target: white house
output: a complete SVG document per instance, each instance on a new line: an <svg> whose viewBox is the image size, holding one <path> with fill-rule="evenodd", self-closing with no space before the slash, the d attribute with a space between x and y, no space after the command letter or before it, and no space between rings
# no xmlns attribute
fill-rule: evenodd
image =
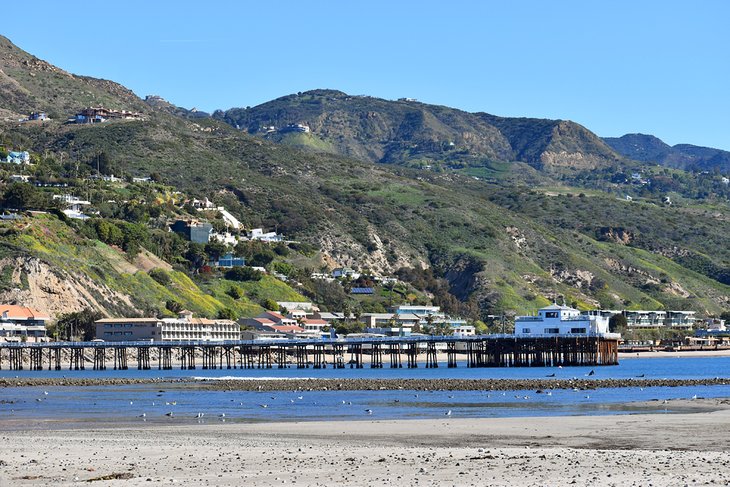
<svg viewBox="0 0 730 487"><path fill-rule="evenodd" d="M279 235L275 232L265 232L260 228L250 230L249 237L252 240L258 240L266 242L279 242L283 241L283 236Z"/></svg>
<svg viewBox="0 0 730 487"><path fill-rule="evenodd" d="M62 195L54 195L52 199L59 199L68 207L62 211L68 218L85 220L90 217L84 214L82 208L91 205L91 202L79 198L68 194Z"/></svg>
<svg viewBox="0 0 730 487"><path fill-rule="evenodd" d="M554 304L539 310L537 316L520 316L515 319L515 335L521 336L538 335L572 335L605 334L609 332L609 319L605 316L581 314L579 310L570 307Z"/></svg>

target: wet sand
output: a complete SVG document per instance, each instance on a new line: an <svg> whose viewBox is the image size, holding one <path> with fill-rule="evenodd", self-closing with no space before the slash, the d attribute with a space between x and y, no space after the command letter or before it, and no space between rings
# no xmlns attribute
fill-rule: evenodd
<svg viewBox="0 0 730 487"><path fill-rule="evenodd" d="M210 424L181 426L123 425L111 428L26 431L3 431L0 419L3 454L0 464L0 485L77 485L81 480L104 486L171 485L355 485L517 485L521 486L566 485L682 485L705 484L727 485L730 481L730 401L724 400L675 401L672 409L705 410L697 413L615 416L437 420L230 424L215 422Z"/></svg>

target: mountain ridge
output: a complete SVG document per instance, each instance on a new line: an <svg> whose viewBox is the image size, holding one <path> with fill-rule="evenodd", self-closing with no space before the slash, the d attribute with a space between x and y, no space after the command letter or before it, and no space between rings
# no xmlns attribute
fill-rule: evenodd
<svg viewBox="0 0 730 487"><path fill-rule="evenodd" d="M277 140L269 127L283 128L294 124L305 124L314 136L320 137L333 146L339 154L379 163L411 165L415 164L428 165L444 161L450 165L480 166L490 162L524 162L538 169L584 170L618 163L622 159L599 138L580 125L570 121L499 117L481 112L474 113L439 105L427 104L407 99L393 101L369 96L353 96L337 90L311 90L278 98L255 107L214 112L213 117L243 129L249 133Z"/></svg>
<svg viewBox="0 0 730 487"><path fill-rule="evenodd" d="M700 171L717 169L725 173L730 173L730 151L688 144L678 144L670 146L654 135L638 134L626 134L620 137L608 137L602 138L606 143L623 156L643 162L653 162L671 168Z"/></svg>

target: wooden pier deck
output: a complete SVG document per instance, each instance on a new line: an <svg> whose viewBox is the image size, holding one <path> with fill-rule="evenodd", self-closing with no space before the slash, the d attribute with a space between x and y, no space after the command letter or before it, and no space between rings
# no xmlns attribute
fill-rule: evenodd
<svg viewBox="0 0 730 487"><path fill-rule="evenodd" d="M482 335L469 337L435 336L360 338L352 339L335 338L292 340L140 342L94 342L0 343L0 369L6 367L12 370L82 370L89 368L96 370L127 370L131 361L139 370L171 370L176 363L183 370L203 369L300 368L382 368L386 366L393 368L416 368L421 364L428 368L435 368L445 364L438 361L439 354L446 354L445 365L450 368L465 360L467 367L522 367L618 365L618 338L600 335L588 336L558 336L516 337L512 335Z"/></svg>

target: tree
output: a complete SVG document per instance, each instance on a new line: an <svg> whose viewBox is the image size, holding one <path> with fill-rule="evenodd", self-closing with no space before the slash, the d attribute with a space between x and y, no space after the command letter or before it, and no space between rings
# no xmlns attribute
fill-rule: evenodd
<svg viewBox="0 0 730 487"><path fill-rule="evenodd" d="M244 293L239 287L235 286L231 286L226 292L230 297L237 300L242 298L244 297Z"/></svg>
<svg viewBox="0 0 730 487"><path fill-rule="evenodd" d="M167 286L171 281L171 279L167 272L162 269L158 268L154 268L148 272L149 276L159 284L163 286Z"/></svg>
<svg viewBox="0 0 730 487"><path fill-rule="evenodd" d="M79 338L84 341L88 341L94 339L96 334L95 323L97 320L101 319L102 315L99 311L94 310L90 308L86 308L80 311L64 314L60 316L55 326L60 337L65 338L72 341Z"/></svg>
<svg viewBox="0 0 730 487"><path fill-rule="evenodd" d="M27 183L21 183L15 182L10 185L3 195L3 207L11 209L30 209L39 207L42 200L37 190L31 185Z"/></svg>
<svg viewBox="0 0 730 487"><path fill-rule="evenodd" d="M250 267L243 267L237 266L232 268L225 273L225 278L229 280L245 282L246 281L257 281L261 280L263 275L261 272Z"/></svg>
<svg viewBox="0 0 730 487"><path fill-rule="evenodd" d="M166 308L170 311L174 313L178 313L182 311L183 311L183 305L179 302L175 300L168 300L166 303Z"/></svg>
<svg viewBox="0 0 730 487"><path fill-rule="evenodd" d="M222 319L235 321L237 319L236 312L232 309L227 307L218 311L217 316L218 319Z"/></svg>
<svg viewBox="0 0 730 487"><path fill-rule="evenodd" d="M280 311L280 307L277 302L272 299L268 298L262 303L262 306L266 309L272 311Z"/></svg>
<svg viewBox="0 0 730 487"><path fill-rule="evenodd" d="M609 331L613 333L622 331L626 329L627 325L627 321L626 317L622 314L614 314L609 320Z"/></svg>

